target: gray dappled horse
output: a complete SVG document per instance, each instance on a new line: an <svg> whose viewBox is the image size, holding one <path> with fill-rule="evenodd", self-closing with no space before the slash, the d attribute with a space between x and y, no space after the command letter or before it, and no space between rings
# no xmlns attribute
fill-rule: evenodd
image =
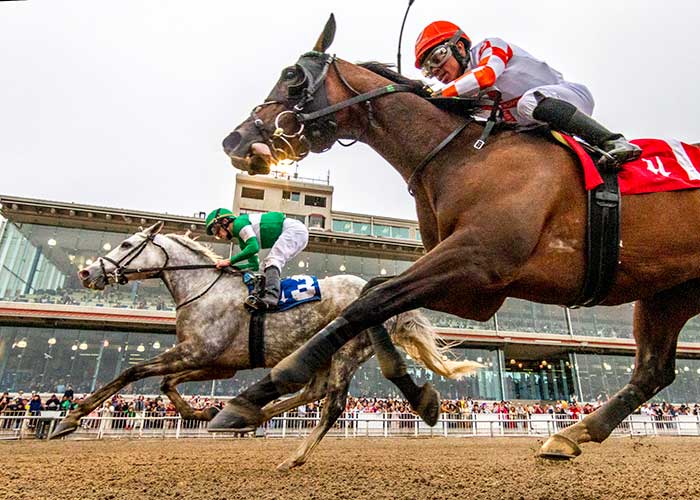
<svg viewBox="0 0 700 500"><path fill-rule="evenodd" d="M103 290L109 283L160 277L170 291L177 306L176 321L176 345L162 354L129 368L85 400L59 423L50 438L56 438L73 432L79 426L79 421L127 384L149 376L163 376L162 389L185 419L212 420L217 409L195 410L184 401L176 389L177 384L190 381L230 378L239 370L251 368L248 347L248 331L250 316L243 304L248 292L239 273L227 273L214 268L213 263L220 258L209 249L186 236L158 234L164 224L158 223L129 237L109 253L78 273L84 286ZM380 332L374 331L362 335L350 342L316 373L312 380L296 396L267 405L264 410L267 419L306 403L326 398L319 424L300 447L280 468L287 468L303 464L311 451L343 412L350 382L356 369L373 354L372 343L387 331L382 327ZM265 367L272 367L332 321L342 310L359 297L366 283L360 277L340 275L319 280L323 300L302 305L287 311L268 315L266 319L265 346ZM388 320L385 325L391 332L391 338L405 349L410 356L431 370L446 377L457 378L479 367L477 363L448 360L437 346L432 328L426 318L416 310ZM405 374L404 360L392 359L389 365ZM383 372L387 376L382 357L378 355ZM429 387L431 399L435 390Z"/></svg>

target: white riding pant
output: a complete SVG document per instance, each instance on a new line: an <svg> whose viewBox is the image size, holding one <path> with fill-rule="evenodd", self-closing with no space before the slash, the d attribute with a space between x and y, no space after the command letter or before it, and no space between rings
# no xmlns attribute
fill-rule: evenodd
<svg viewBox="0 0 700 500"><path fill-rule="evenodd" d="M533 118L532 114L538 103L534 93L538 92L547 97L553 97L567 102L574 105L582 112L588 115L592 114L594 106L594 100L591 93L586 86L579 84L568 82L563 82L558 84L542 86L533 88L525 92L519 100L517 106L517 122L519 126L528 127L544 123Z"/></svg>
<svg viewBox="0 0 700 500"><path fill-rule="evenodd" d="M301 253L307 247L309 234L307 227L301 222L295 219L289 218L285 218L281 234L263 261L263 270L270 266L276 266L281 271L287 262Z"/></svg>

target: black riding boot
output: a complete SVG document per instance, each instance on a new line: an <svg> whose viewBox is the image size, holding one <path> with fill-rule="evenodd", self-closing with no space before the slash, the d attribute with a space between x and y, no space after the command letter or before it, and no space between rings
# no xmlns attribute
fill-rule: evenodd
<svg viewBox="0 0 700 500"><path fill-rule="evenodd" d="M611 132L591 117L580 111L572 104L556 98L548 97L540 98L537 106L533 112L533 118L547 123L554 129L569 134L576 135L592 145L600 148L614 158L616 164L620 164L637 159L641 154L641 148L628 142L622 134Z"/></svg>
<svg viewBox="0 0 700 500"><path fill-rule="evenodd" d="M280 270L274 266L270 266L265 269L265 292L262 301L266 306L267 310L277 309L280 295Z"/></svg>

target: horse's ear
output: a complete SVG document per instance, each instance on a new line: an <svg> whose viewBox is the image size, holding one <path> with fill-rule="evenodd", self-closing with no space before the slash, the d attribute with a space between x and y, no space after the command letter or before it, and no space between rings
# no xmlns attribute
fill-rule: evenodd
<svg viewBox="0 0 700 500"><path fill-rule="evenodd" d="M321 52L325 52L332 43L334 39L335 34L336 26L335 18L332 12L325 26L323 31L319 37L312 51Z"/></svg>
<svg viewBox="0 0 700 500"><path fill-rule="evenodd" d="M164 221L160 221L145 229L147 230L143 231L148 235L154 235L159 233L162 229L164 225Z"/></svg>

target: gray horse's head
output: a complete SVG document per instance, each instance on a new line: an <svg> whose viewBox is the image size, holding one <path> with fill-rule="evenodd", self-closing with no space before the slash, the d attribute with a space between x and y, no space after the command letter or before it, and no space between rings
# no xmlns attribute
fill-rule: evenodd
<svg viewBox="0 0 700 500"><path fill-rule="evenodd" d="M167 259L167 253L156 241L156 236L163 227L163 222L159 222L144 230L134 234L123 241L115 248L103 257L98 258L95 262L79 271L78 276L84 287L102 290L109 284L115 282L126 283L127 277L122 272L125 268L132 269L150 269L163 267ZM142 279L153 274L152 272L134 273L129 275L129 279Z"/></svg>

